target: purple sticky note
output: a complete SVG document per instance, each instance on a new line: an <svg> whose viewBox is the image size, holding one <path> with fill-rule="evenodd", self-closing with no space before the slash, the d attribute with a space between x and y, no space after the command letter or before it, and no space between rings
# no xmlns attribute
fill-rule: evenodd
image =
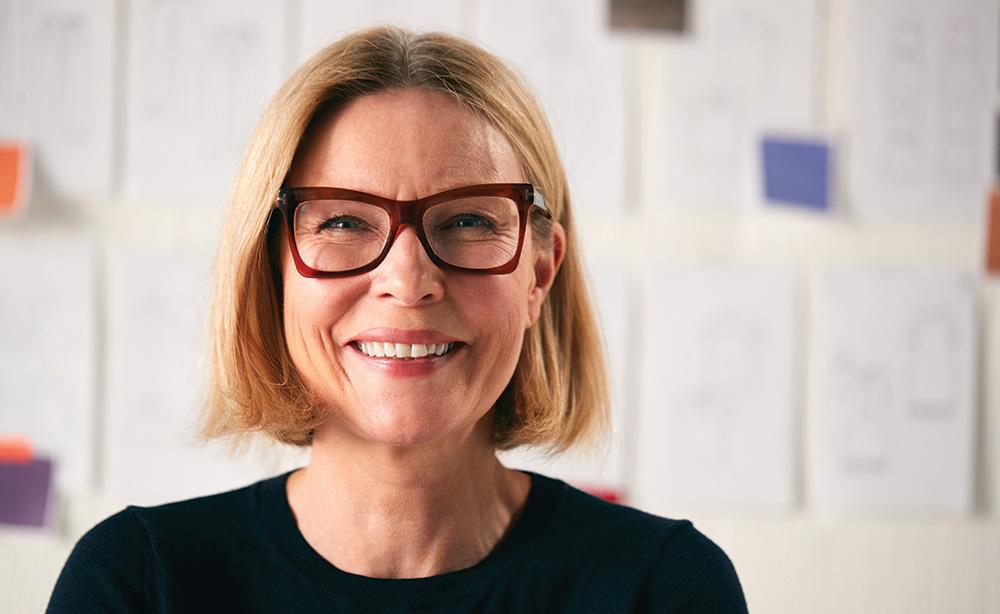
<svg viewBox="0 0 1000 614"><path fill-rule="evenodd" d="M761 152L763 167L765 197L767 201L795 205L823 211L830 207L831 166L831 146L826 142L819 140L811 141L769 137L764 137L761 142Z"/></svg>
<svg viewBox="0 0 1000 614"><path fill-rule="evenodd" d="M52 470L51 459L37 458L27 462L18 462L6 461L0 462L0 523L40 527L44 526L49 495Z"/></svg>

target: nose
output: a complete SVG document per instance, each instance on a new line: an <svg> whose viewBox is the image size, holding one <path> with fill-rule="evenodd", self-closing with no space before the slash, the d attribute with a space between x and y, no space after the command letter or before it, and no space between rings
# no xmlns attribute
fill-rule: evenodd
<svg viewBox="0 0 1000 614"><path fill-rule="evenodd" d="M394 300L403 306L413 306L434 303L443 297L443 271L431 261L419 239L415 230L410 226L401 226L386 258L373 271L372 291L379 297Z"/></svg>

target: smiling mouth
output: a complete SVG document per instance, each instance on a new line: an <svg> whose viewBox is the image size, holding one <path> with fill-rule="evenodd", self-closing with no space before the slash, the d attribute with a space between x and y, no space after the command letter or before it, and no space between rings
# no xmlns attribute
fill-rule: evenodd
<svg viewBox="0 0 1000 614"><path fill-rule="evenodd" d="M374 358L389 358L401 360L410 360L443 356L455 349L458 343L428 344L417 344L382 342L359 342L352 343L361 353Z"/></svg>

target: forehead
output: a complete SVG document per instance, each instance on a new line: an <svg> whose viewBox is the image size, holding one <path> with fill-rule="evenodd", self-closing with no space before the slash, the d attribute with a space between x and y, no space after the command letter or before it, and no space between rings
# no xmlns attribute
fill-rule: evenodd
<svg viewBox="0 0 1000 614"><path fill-rule="evenodd" d="M325 186L355 189L403 200L421 197L454 187L478 183L523 182L524 178L520 162L506 138L495 128L444 93L426 90L410 89L362 96L315 121L301 142L290 173L288 186Z"/></svg>

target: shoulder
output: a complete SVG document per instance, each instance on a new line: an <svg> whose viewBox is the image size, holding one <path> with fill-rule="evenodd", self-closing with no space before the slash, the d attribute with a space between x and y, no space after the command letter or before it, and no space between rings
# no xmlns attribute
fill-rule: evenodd
<svg viewBox="0 0 1000 614"><path fill-rule="evenodd" d="M620 576L627 573L629 583L640 582L637 604L644 604L639 610L668 612L683 611L734 613L746 612L746 606L741 586L733 564L722 549L687 520L666 518L629 507L605 501L581 491L560 481L540 476L542 487L553 489L558 495L553 514L554 528L567 539L576 539L586 543L588 556L605 560L604 568Z"/></svg>
<svg viewBox="0 0 1000 614"><path fill-rule="evenodd" d="M173 570L192 570L213 565L227 565L258 545L262 537L260 506L263 489L283 489L284 475L229 491L150 507L131 506L125 511L132 514L144 529L155 560Z"/></svg>
<svg viewBox="0 0 1000 614"><path fill-rule="evenodd" d="M588 534L594 537L601 535L613 536L614 541L621 542L623 538L632 539L654 546L691 527L689 520L680 520L662 517L623 505L606 501L556 479L534 474L533 483L553 494L553 519L563 531Z"/></svg>
<svg viewBox="0 0 1000 614"><path fill-rule="evenodd" d="M150 557L148 535L138 517L127 508L113 515L96 525L80 538L67 559L53 590L47 612L87 612L96 611L135 612L148 610L151 602L148 582L152 561Z"/></svg>
<svg viewBox="0 0 1000 614"><path fill-rule="evenodd" d="M647 595L651 611L694 611L710 613L745 613L747 608L741 585L732 562L723 550L709 538L689 523L686 527L664 542L650 574Z"/></svg>
<svg viewBox="0 0 1000 614"><path fill-rule="evenodd" d="M257 488L279 478L272 479L227 492L150 507L129 506L97 524L78 540L64 566L50 599L48 612L81 612L98 611L135 612L152 610L158 583L167 565L175 569L196 560L203 565L240 543L253 528Z"/></svg>
<svg viewBox="0 0 1000 614"><path fill-rule="evenodd" d="M250 520L258 504L257 495L260 487L277 479L274 478L224 492L149 507L129 506L126 511L131 512L154 538L160 534L180 532L187 534L212 533L221 523L230 529L234 529Z"/></svg>

